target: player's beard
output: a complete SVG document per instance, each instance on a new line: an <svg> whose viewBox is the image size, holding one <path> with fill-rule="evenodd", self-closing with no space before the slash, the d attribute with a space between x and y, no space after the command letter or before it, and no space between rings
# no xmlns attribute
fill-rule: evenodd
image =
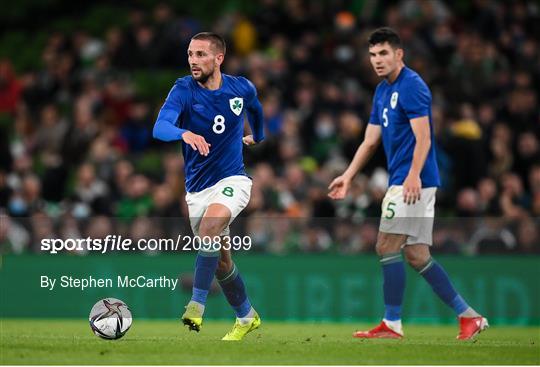
<svg viewBox="0 0 540 367"><path fill-rule="evenodd" d="M201 69L200 70L200 75L197 77L196 78L193 74L193 72L191 72L193 78L198 82L202 84L204 84L208 81L209 77L213 74L214 70L213 69L206 73Z"/></svg>

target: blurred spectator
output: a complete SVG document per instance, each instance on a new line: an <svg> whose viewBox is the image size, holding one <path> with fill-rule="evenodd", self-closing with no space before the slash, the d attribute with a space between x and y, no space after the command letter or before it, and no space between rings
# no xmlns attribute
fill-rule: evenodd
<svg viewBox="0 0 540 367"><path fill-rule="evenodd" d="M130 183L130 179L134 172L134 168L131 162L125 160L121 160L115 163L114 170L114 176L111 185L113 189L113 197L115 201L117 201L124 197L125 193L127 190Z"/></svg>
<svg viewBox="0 0 540 367"><path fill-rule="evenodd" d="M458 217L475 217L479 215L480 206L478 194L475 190L470 188L462 189L458 194L457 201L457 213Z"/></svg>
<svg viewBox="0 0 540 367"><path fill-rule="evenodd" d="M73 46L78 58L81 62L83 66L88 66L92 65L95 61L104 51L104 42L99 39L91 37L85 30L78 30L73 36Z"/></svg>
<svg viewBox="0 0 540 367"><path fill-rule="evenodd" d="M348 161L352 160L363 138L362 134L364 125L358 115L351 111L343 111L339 117L339 146L343 155Z"/></svg>
<svg viewBox="0 0 540 367"><path fill-rule="evenodd" d="M516 246L516 238L509 229L505 227L504 223L501 219L493 218L486 218L472 235L469 242L474 254L482 253L507 253L515 250Z"/></svg>
<svg viewBox="0 0 540 367"><path fill-rule="evenodd" d="M337 124L332 114L323 110L315 118L314 136L311 145L310 155L314 157L319 163L324 163L324 160L329 157L336 148L337 144L337 136L336 132L337 128Z"/></svg>
<svg viewBox="0 0 540 367"><path fill-rule="evenodd" d="M500 215L500 209L498 201L498 193L496 183L492 178L484 178L479 181L477 189L478 193L479 205L479 213L483 215L492 216L496 216Z"/></svg>
<svg viewBox="0 0 540 367"><path fill-rule="evenodd" d="M34 175L27 175L22 179L20 188L12 193L8 203L8 211L11 216L18 217L26 217L37 211L41 211L44 207L45 203L41 198L41 183L38 177Z"/></svg>
<svg viewBox="0 0 540 367"><path fill-rule="evenodd" d="M316 253L323 252L330 249L332 242L332 240L327 231L323 228L317 227L313 227L309 226L308 228L305 228L300 239L300 244L299 248L302 252L309 253Z"/></svg>
<svg viewBox="0 0 540 367"><path fill-rule="evenodd" d="M536 217L540 217L540 164L535 164L531 169L529 175L529 184L530 190L532 197L532 202L531 207L532 215Z"/></svg>
<svg viewBox="0 0 540 367"><path fill-rule="evenodd" d="M128 113L128 117L121 130L121 134L127 143L130 152L135 153L143 152L148 147L151 137L151 128L153 125L152 117L150 115L150 110L148 104L140 100L136 100L130 107Z"/></svg>
<svg viewBox="0 0 540 367"><path fill-rule="evenodd" d="M517 236L518 244L520 252L532 254L540 254L540 236L538 228L539 226L538 220L529 219L522 221L518 224Z"/></svg>
<svg viewBox="0 0 540 367"><path fill-rule="evenodd" d="M0 212L0 254L14 253L17 254L23 253L28 247L30 243L30 236L26 229L15 221L10 218L6 213Z"/></svg>
<svg viewBox="0 0 540 367"><path fill-rule="evenodd" d="M480 178L484 174L485 166L483 148L481 144L482 132L478 123L475 118L471 104L461 104L460 118L453 122L450 128L451 136L444 150L452 156L454 182L456 190L471 186L475 186ZM469 159L474 156L474 160Z"/></svg>
<svg viewBox="0 0 540 367"><path fill-rule="evenodd" d="M283 112L280 105L280 96L276 93L269 93L266 97L262 102L263 106L263 110L265 121L265 127L267 131L270 135L278 135L281 131L283 120Z"/></svg>
<svg viewBox="0 0 540 367"><path fill-rule="evenodd" d="M2 170L0 168L0 208L6 208L10 197L12 193L12 189L8 186L6 173Z"/></svg>
<svg viewBox="0 0 540 367"><path fill-rule="evenodd" d="M0 113L6 113L14 114L21 95L23 86L16 76L10 61L6 59L0 59Z"/></svg>
<svg viewBox="0 0 540 367"><path fill-rule="evenodd" d="M79 227L79 223L75 217L70 214L63 216L60 222L60 227L58 230L59 238L64 240L71 239L75 240L82 239L82 235ZM82 249L77 248L70 252L79 255L83 255L88 254L89 250L85 247L80 248Z"/></svg>
<svg viewBox="0 0 540 367"><path fill-rule="evenodd" d="M99 239L104 240L108 235L115 234L113 224L110 218L106 216L99 216L99 215L90 218L85 231L84 238L89 237L93 239Z"/></svg>
<svg viewBox="0 0 540 367"><path fill-rule="evenodd" d="M140 174L135 174L128 178L129 183L124 187L125 193L124 198L119 201L116 210L116 215L121 218L126 219L131 219L140 216L145 216L150 212L152 205L152 199L150 195L150 182L148 178Z"/></svg>
<svg viewBox="0 0 540 367"><path fill-rule="evenodd" d="M89 163L85 163L80 166L77 174L77 178L75 186L74 201L74 215L78 218L85 218L89 216L93 213L98 215L103 214L111 214L109 199L109 190L105 182L96 177L95 167Z"/></svg>
<svg viewBox="0 0 540 367"><path fill-rule="evenodd" d="M530 205L530 200L528 196L525 192L520 178L516 174L508 173L502 177L502 184L500 200L500 205L504 216L511 219L519 219L527 216L526 210Z"/></svg>
<svg viewBox="0 0 540 367"><path fill-rule="evenodd" d="M514 160L511 150L511 146L512 136L510 130L506 125L498 124L494 128L490 144L492 159L489 165L489 174L493 177L499 179L502 175L510 170L513 164Z"/></svg>
<svg viewBox="0 0 540 367"><path fill-rule="evenodd" d="M80 164L85 158L92 142L96 137L98 133L98 124L95 118L93 109L95 108L96 101L89 95L83 95L76 100L75 104L74 119L74 123L70 124L69 129L66 133L62 153L70 157L69 164Z"/></svg>
<svg viewBox="0 0 540 367"><path fill-rule="evenodd" d="M532 165L535 163L540 162L540 144L538 139L531 131L519 134L517 145L517 154L512 171L516 172L519 175L527 190L530 190L528 179L528 175L531 170Z"/></svg>
<svg viewBox="0 0 540 367"><path fill-rule="evenodd" d="M52 219L45 213L41 211L36 211L31 215L30 220L30 224L32 237L30 246L32 251L36 252L40 252L41 240L44 239L49 239L58 238L54 229L54 223Z"/></svg>
<svg viewBox="0 0 540 367"><path fill-rule="evenodd" d="M42 109L40 115L40 128L36 131L35 148L40 154L40 160L45 168L43 176L43 195L44 199L54 201L60 201L64 196L64 187L68 172L62 153L63 144L69 125L68 121L61 116L57 106L53 104L47 104Z"/></svg>
<svg viewBox="0 0 540 367"><path fill-rule="evenodd" d="M147 68L152 68L157 67L160 60L161 50L154 29L148 24L142 24L134 29L134 47L131 51L130 58L131 63L129 65L130 67Z"/></svg>

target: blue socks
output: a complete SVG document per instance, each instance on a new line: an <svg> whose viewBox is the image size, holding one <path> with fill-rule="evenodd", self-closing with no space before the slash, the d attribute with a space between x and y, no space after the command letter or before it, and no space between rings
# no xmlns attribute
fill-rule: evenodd
<svg viewBox="0 0 540 367"><path fill-rule="evenodd" d="M434 260L431 257L428 262L420 269L416 269L426 280L431 286L435 293L440 297L442 301L454 310L457 315L459 315L466 311L469 307L467 303L463 299L456 291L451 283L449 277L442 267Z"/></svg>
<svg viewBox="0 0 540 367"><path fill-rule="evenodd" d="M401 312L405 287L406 273L401 253L392 253L381 256L380 260L383 272L383 287L385 310L384 320L392 321L397 321L401 319ZM419 269L416 269L426 280L431 286L433 290L441 299L446 304L454 310L457 315L461 315L471 308L457 292L453 286L447 274L441 266L437 262L430 258L428 262Z"/></svg>
<svg viewBox="0 0 540 367"><path fill-rule="evenodd" d="M221 276L218 276L218 281L229 303L234 310L238 318L242 318L247 316L252 307L247 296L244 283L235 264L233 264L233 268L227 273Z"/></svg>
<svg viewBox="0 0 540 367"><path fill-rule="evenodd" d="M212 281L214 277L218 264L220 252L215 253L199 252L196 259L195 268L193 288L193 292L191 300L192 301L205 305Z"/></svg>
<svg viewBox="0 0 540 367"><path fill-rule="evenodd" d="M212 281L216 272L220 256L219 252L213 253L199 252L196 259L193 291L191 300L205 306ZM238 318L244 318L250 311L252 306L247 296L244 283L235 264L233 268L227 273L222 276L218 277L218 281L229 303L233 308Z"/></svg>
<svg viewBox="0 0 540 367"><path fill-rule="evenodd" d="M384 319L391 321L396 321L401 319L401 309L402 307L406 276L405 269L401 253L396 253L386 254L381 257L380 261L382 265L384 283L383 284L385 311Z"/></svg>

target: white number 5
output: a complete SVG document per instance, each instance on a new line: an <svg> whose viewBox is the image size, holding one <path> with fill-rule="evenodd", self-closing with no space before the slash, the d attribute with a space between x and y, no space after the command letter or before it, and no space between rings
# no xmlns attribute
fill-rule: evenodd
<svg viewBox="0 0 540 367"><path fill-rule="evenodd" d="M213 131L217 134L220 134L224 132L225 128L225 120L224 116L220 115L216 115L214 119Z"/></svg>
<svg viewBox="0 0 540 367"><path fill-rule="evenodd" d="M387 114L388 110L388 108L384 108L383 111L383 125L384 127L388 127L389 122Z"/></svg>

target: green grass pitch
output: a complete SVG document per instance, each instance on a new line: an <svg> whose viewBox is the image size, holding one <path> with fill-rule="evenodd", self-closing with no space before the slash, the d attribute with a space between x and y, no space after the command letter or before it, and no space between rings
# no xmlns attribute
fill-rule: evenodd
<svg viewBox="0 0 540 367"><path fill-rule="evenodd" d="M402 340L361 340L350 337L354 330L368 326L356 324L263 322L262 327L252 333L242 342L223 342L219 340L233 324L207 320L200 333L189 332L176 321L152 321L136 320L124 338L114 341L101 340L92 334L86 320L27 320L5 319L0 321L0 364L131 364L214 364L253 365L276 364L481 364L540 364L540 327L491 327L474 341L462 342L455 340L458 326L440 326L406 325L406 338Z"/></svg>

